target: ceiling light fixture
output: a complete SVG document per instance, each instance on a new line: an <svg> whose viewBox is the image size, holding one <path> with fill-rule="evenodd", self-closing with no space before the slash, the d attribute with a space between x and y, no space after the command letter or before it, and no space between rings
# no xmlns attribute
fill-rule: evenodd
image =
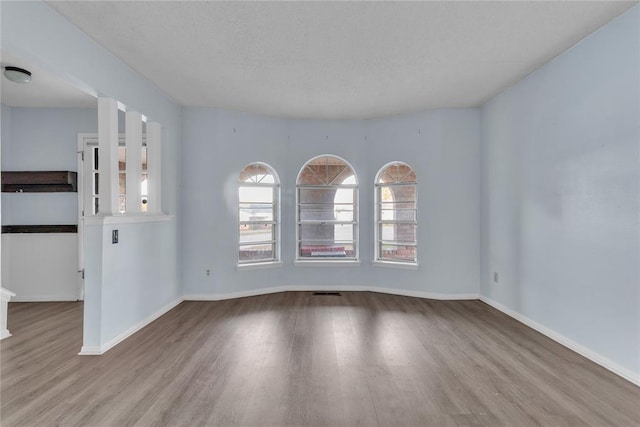
<svg viewBox="0 0 640 427"><path fill-rule="evenodd" d="M31 73L27 70L21 68L10 66L6 66L4 72L5 77L13 82L22 84L26 84L31 82Z"/></svg>

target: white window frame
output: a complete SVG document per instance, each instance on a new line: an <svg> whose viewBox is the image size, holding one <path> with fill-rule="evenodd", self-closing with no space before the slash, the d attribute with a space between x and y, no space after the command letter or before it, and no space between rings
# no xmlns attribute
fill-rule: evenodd
<svg viewBox="0 0 640 427"><path fill-rule="evenodd" d="M374 183L374 216L375 220L374 241L375 248L374 251L375 256L373 264L379 266L413 269L418 268L418 191L418 182L417 175L414 168L405 162L397 161L392 161L382 166L377 172ZM397 241L388 243L402 244L415 247L415 258L413 261L409 260L400 260L384 258L380 252L380 248L384 241L381 239L380 230L382 224L399 224L402 223L409 223L414 225L415 229L415 242L412 244L402 243ZM415 221L381 220L381 208L382 204L381 197L381 192L383 187L400 187L403 186L410 186L415 187ZM412 183L392 182L383 184L379 183L381 174L385 172L387 168L397 164L403 165L411 169L416 176L416 181Z"/></svg>
<svg viewBox="0 0 640 427"><path fill-rule="evenodd" d="M295 265L304 266L338 266L359 265L359 248L360 244L359 237L359 183L357 173L354 167L342 157L332 154L322 154L314 157L305 162L299 171L296 180L296 212L295 241L296 254ZM353 224L353 233L354 257L325 257L313 258L300 256L301 243L300 232L300 227L303 223L300 219L300 188L311 188L326 189L330 188L341 189L345 189L349 188L354 190L354 201L353 205L354 212L353 221L330 221L335 224ZM333 157L345 163L353 173L355 184L333 185L303 185L299 184L300 177L307 165L317 159L324 157ZM320 223L329 221L317 221Z"/></svg>
<svg viewBox="0 0 640 427"><path fill-rule="evenodd" d="M236 218L238 234L237 242L238 254L238 269L242 270L263 267L271 267L281 265L281 253L280 244L281 240L280 231L281 227L280 222L280 199L281 195L280 188L280 179L277 173L273 167L266 163L257 161L246 164L240 171L240 174L247 168L253 165L258 165L267 168L274 179L275 183L263 183L241 182L237 182L237 211ZM243 187L273 188L273 217L272 221L240 221L240 200L239 189ZM274 240L262 242L252 242L251 244L269 243L273 244L274 250L274 257L271 259L249 260L240 260L240 247L249 245L246 243L241 243L240 238L240 227L243 225L254 225L257 224L271 224L273 228L273 232Z"/></svg>

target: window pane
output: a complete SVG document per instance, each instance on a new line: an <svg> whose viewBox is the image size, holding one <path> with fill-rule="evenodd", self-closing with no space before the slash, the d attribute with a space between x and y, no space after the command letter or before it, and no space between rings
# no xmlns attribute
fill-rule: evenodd
<svg viewBox="0 0 640 427"><path fill-rule="evenodd" d="M416 242L416 224L409 224L396 223L392 224L379 224L379 239L385 241L412 243Z"/></svg>
<svg viewBox="0 0 640 427"><path fill-rule="evenodd" d="M119 194L121 195L125 195L126 193L126 174L124 173L119 173Z"/></svg>
<svg viewBox="0 0 640 427"><path fill-rule="evenodd" d="M241 262L246 261L258 261L262 260L266 261L275 259L275 247L273 243L269 244L251 245L241 245L239 248L239 259Z"/></svg>
<svg viewBox="0 0 640 427"><path fill-rule="evenodd" d="M94 195L98 195L99 193L99 174L100 173L96 172L94 174Z"/></svg>
<svg viewBox="0 0 640 427"><path fill-rule="evenodd" d="M354 241L354 224L300 224L299 238L303 241Z"/></svg>
<svg viewBox="0 0 640 427"><path fill-rule="evenodd" d="M380 187L380 196L381 202L415 202L416 198L416 185L396 185L398 186Z"/></svg>
<svg viewBox="0 0 640 427"><path fill-rule="evenodd" d="M353 243L345 243L323 244L324 243L313 244L304 242L300 244L299 251L300 257L305 258L336 258L355 257L355 247Z"/></svg>
<svg viewBox="0 0 640 427"><path fill-rule="evenodd" d="M96 170L100 169L99 168L99 149L98 147L94 147L94 165L93 169Z"/></svg>
<svg viewBox="0 0 640 427"><path fill-rule="evenodd" d="M120 213L124 213L126 210L126 196L120 196L118 197L119 207L119 211Z"/></svg>
<svg viewBox="0 0 640 427"><path fill-rule="evenodd" d="M239 211L239 221L273 221L274 216L273 214L274 210L274 206L271 204L257 204L241 203Z"/></svg>
<svg viewBox="0 0 640 427"><path fill-rule="evenodd" d="M240 224L239 229L240 243L262 242L275 240L274 229L273 224Z"/></svg>
<svg viewBox="0 0 640 427"><path fill-rule="evenodd" d="M245 167L242 171L239 176L239 182L243 183L247 182L248 183L275 184L276 182L275 177L272 172L266 165L258 164L252 164Z"/></svg>
<svg viewBox="0 0 640 427"><path fill-rule="evenodd" d="M333 156L323 156L312 160L305 165L298 178L297 185L339 185L347 182L353 175L353 182L348 183L355 184L355 174L345 161Z"/></svg>
<svg viewBox="0 0 640 427"><path fill-rule="evenodd" d="M415 173L412 168L407 165L403 163L398 162L387 166L384 170L379 173L378 183L409 183L416 182L416 177Z"/></svg>
<svg viewBox="0 0 640 427"><path fill-rule="evenodd" d="M408 261L415 262L416 258L416 247L414 246L395 245L389 244L380 244L380 255L381 259L389 260L394 261Z"/></svg>
<svg viewBox="0 0 640 427"><path fill-rule="evenodd" d="M299 188L299 203L334 203L335 196L337 190L333 188L312 189L310 188Z"/></svg>
<svg viewBox="0 0 640 427"><path fill-rule="evenodd" d="M93 214L95 215L99 213L99 199L100 198L96 197L94 199L94 205L93 203L94 210Z"/></svg>
<svg viewBox="0 0 640 427"><path fill-rule="evenodd" d="M383 221L416 221L416 209L393 209L390 205L384 204L380 208L380 215L379 219Z"/></svg>
<svg viewBox="0 0 640 427"><path fill-rule="evenodd" d="M273 187L239 187L239 199L240 203L273 203L274 191Z"/></svg>
<svg viewBox="0 0 640 427"><path fill-rule="evenodd" d="M331 221L335 220L340 221L354 221L354 208L353 204L301 204L299 207L299 218L301 221L318 220L324 220Z"/></svg>
<svg viewBox="0 0 640 427"><path fill-rule="evenodd" d="M142 169L143 171L147 171L147 147L142 147L141 157L142 163Z"/></svg>
<svg viewBox="0 0 640 427"><path fill-rule="evenodd" d="M119 171L123 171L126 170L126 148L122 146L118 146L118 167Z"/></svg>

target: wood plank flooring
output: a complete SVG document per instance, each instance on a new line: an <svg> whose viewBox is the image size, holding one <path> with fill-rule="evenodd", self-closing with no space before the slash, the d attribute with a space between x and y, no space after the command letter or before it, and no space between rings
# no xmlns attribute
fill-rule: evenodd
<svg viewBox="0 0 640 427"><path fill-rule="evenodd" d="M8 325L14 336L0 342L1 372L1 426L128 426L133 425L210 426L453 426L602 425L640 426L640 388L624 380L479 301L438 301L371 293L344 293L340 296L314 296L308 292L291 292L217 302L185 302L102 356L76 356L82 344L82 303L10 303Z"/></svg>

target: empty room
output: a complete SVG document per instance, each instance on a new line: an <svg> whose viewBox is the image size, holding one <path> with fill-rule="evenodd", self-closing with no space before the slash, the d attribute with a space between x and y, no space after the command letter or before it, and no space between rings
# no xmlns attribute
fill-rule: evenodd
<svg viewBox="0 0 640 427"><path fill-rule="evenodd" d="M4 1L0 2L1 199L0 422L2 426L594 426L640 426L640 4L636 1L272 1Z"/></svg>

